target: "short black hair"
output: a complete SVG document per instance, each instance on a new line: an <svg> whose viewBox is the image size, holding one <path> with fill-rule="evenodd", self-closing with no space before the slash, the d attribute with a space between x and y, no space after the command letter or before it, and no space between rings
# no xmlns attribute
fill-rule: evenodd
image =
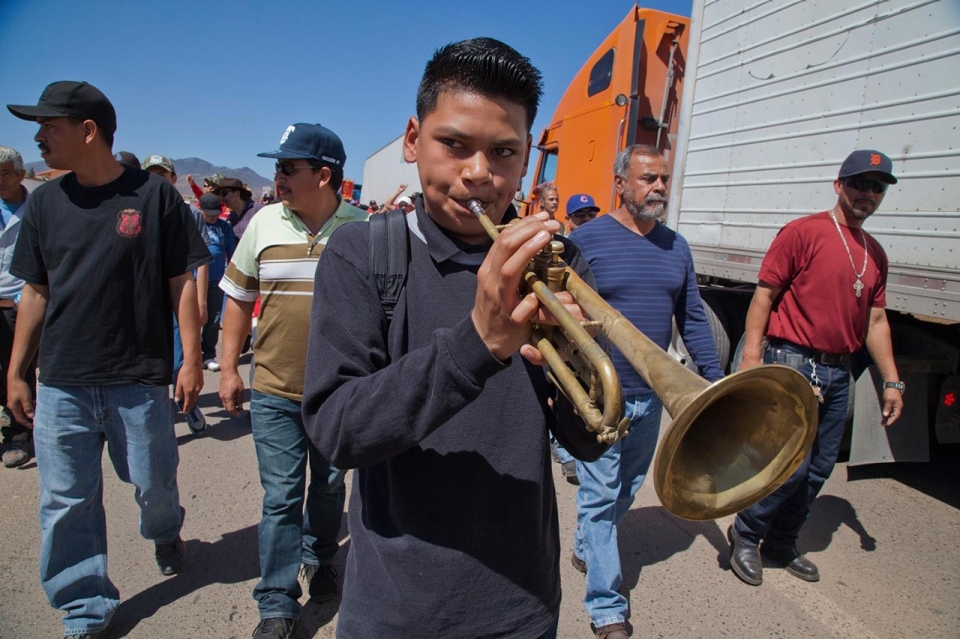
<svg viewBox="0 0 960 639"><path fill-rule="evenodd" d="M527 116L527 130L531 128L536 116L543 89L542 75L530 60L508 45L495 39L483 37L471 39L449 44L437 49L427 64L418 90L416 103L417 117L421 121L435 109L440 95L444 91L461 91L489 97L502 98L520 105L525 109Z"/></svg>

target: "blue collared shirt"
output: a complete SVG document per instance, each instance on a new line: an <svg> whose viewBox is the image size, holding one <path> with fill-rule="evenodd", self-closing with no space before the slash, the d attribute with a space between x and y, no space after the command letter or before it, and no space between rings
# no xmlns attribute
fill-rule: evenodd
<svg viewBox="0 0 960 639"><path fill-rule="evenodd" d="M12 300L18 302L25 282L9 273L20 228L20 223L25 200L14 204L0 199L0 215L3 226L0 232L0 298ZM26 189L21 186L24 195L28 197Z"/></svg>

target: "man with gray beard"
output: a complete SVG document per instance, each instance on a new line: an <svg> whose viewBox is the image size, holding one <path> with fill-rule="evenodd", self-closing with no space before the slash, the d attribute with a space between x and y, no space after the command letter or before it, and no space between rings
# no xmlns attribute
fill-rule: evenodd
<svg viewBox="0 0 960 639"><path fill-rule="evenodd" d="M692 257L686 240L659 221L667 206L669 169L665 159L654 146L634 145L617 154L614 167L615 187L622 203L618 209L576 229L569 238L580 247L593 272L600 295L664 350L670 342L673 318L701 375L712 382L723 377L714 343L698 291ZM619 639L629 636L625 624L628 600L618 592L622 579L616 531L646 476L657 441L662 409L659 398L613 346L612 357L621 380L631 435L615 444L597 462L576 462L580 485L577 498L578 524L574 537L573 565L587 576L584 603L597 636L603 639Z"/></svg>

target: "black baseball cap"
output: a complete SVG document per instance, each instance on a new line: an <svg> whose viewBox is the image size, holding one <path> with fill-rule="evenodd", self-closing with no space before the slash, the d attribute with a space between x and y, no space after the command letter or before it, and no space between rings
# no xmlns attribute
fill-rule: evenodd
<svg viewBox="0 0 960 639"><path fill-rule="evenodd" d="M880 179L889 184L897 184L897 179L892 173L892 161L884 153L874 150L855 150L843 161L837 179L841 179L865 173L874 172L883 174Z"/></svg>
<svg viewBox="0 0 960 639"><path fill-rule="evenodd" d="M107 98L100 90L86 82L66 81L53 82L46 87L36 106L24 105L7 105L8 110L15 116L23 120L36 121L38 117L71 117L83 120L92 120L102 129L110 133L115 133L117 128L116 114L113 106Z"/></svg>
<svg viewBox="0 0 960 639"><path fill-rule="evenodd" d="M342 168L346 160L346 156L342 141L334 132L319 124L296 123L287 127L280 141L280 148L276 151L271 152L259 153L258 157L282 159L311 159L318 162L336 167Z"/></svg>
<svg viewBox="0 0 960 639"><path fill-rule="evenodd" d="M114 159L119 163L126 166L137 169L141 169L141 163L135 154L127 151L121 151L115 154Z"/></svg>
<svg viewBox="0 0 960 639"><path fill-rule="evenodd" d="M199 198L198 203L200 209L207 213L219 215L222 211L220 201L217 195L213 193L206 193Z"/></svg>

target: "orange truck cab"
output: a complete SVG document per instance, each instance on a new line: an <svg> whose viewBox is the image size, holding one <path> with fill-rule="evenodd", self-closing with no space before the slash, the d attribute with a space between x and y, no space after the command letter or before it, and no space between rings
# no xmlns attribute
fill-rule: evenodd
<svg viewBox="0 0 960 639"><path fill-rule="evenodd" d="M553 181L559 190L561 206L573 193L591 194L603 214L618 207L613 186L613 165L616 154L630 144L648 144L660 148L670 166L677 133L678 107L680 98L690 22L688 18L635 6L590 57L571 82L537 144L540 154L534 173L533 186ZM539 193L535 193L522 209L523 216L539 210ZM565 211L562 205L557 217L565 223Z"/></svg>

